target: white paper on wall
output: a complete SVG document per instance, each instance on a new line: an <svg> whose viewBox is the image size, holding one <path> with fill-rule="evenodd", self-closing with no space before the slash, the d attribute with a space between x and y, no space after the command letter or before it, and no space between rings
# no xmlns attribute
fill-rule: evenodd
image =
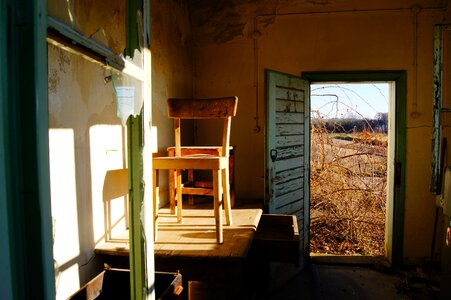
<svg viewBox="0 0 451 300"><path fill-rule="evenodd" d="M143 83L139 80L127 75L120 73L115 72L114 74L112 71L111 77L112 85L115 93L116 101L116 105L117 115L120 119L123 126L126 126L127 119L131 115L135 117L140 114L144 102L142 90Z"/></svg>
<svg viewBox="0 0 451 300"><path fill-rule="evenodd" d="M139 114L140 107L138 108L138 112L135 112L135 87L131 86L116 86L117 104L117 115L121 120L122 125L125 126L127 120L130 115L135 115Z"/></svg>

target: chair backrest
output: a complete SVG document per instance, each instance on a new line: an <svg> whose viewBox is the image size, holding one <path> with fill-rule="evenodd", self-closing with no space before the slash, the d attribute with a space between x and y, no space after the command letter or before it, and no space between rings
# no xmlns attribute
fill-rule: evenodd
<svg viewBox="0 0 451 300"><path fill-rule="evenodd" d="M222 140L222 156L229 156L231 117L235 116L238 102L238 98L234 96L230 97L205 99L172 98L167 99L168 118L174 118L175 142L175 156L181 156L181 136L180 132L181 128L181 119L224 119L224 124Z"/></svg>

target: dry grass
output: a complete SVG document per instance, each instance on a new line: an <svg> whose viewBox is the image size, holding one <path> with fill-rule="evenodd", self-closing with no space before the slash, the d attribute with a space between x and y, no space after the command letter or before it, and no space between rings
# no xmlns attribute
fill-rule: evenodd
<svg viewBox="0 0 451 300"><path fill-rule="evenodd" d="M311 208L310 251L314 253L322 253L346 255L358 254L375 256L384 254L384 234L386 202L387 166L387 140L385 134L367 132L348 134L333 134L328 132L318 124L313 125L311 135Z"/></svg>

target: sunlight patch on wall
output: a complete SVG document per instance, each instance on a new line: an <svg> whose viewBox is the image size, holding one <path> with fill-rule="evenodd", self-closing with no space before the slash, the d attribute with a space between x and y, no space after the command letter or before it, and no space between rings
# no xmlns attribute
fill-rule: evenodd
<svg viewBox="0 0 451 300"><path fill-rule="evenodd" d="M68 268L65 272L60 274L56 279L55 286L56 284L56 299L61 300L66 299L72 295L72 293L80 288L79 268L79 264L74 264Z"/></svg>
<svg viewBox="0 0 451 300"><path fill-rule="evenodd" d="M51 185L51 202L53 225L53 244L56 284L58 299L65 299L68 295L60 295L58 291L74 290L73 286L66 288L59 286L59 282L69 282L79 284L78 271L78 264L74 263L80 254L79 232L77 200L74 136L73 129L49 129L50 179ZM72 278L68 281L61 280L61 277L70 276Z"/></svg>
<svg viewBox="0 0 451 300"><path fill-rule="evenodd" d="M110 230L112 236L126 230L126 208L124 203L126 203L126 195L121 196L117 193L109 193L110 189L115 188L108 184L112 181L106 180L107 172L113 170L121 170L127 168L126 163L127 159L125 129L119 125L97 125L90 127L89 131L90 145L91 176L92 196L92 208L93 214L92 218L94 226L93 231L94 240L96 244L103 242L108 236L108 230ZM121 181L127 180L127 176L117 176L113 178L122 178ZM108 224L114 225L113 228L108 228ZM121 182L127 186L127 182ZM106 207L105 204L112 204ZM109 196L114 194L114 198ZM104 199L106 197L112 199ZM115 174L110 172L109 174Z"/></svg>

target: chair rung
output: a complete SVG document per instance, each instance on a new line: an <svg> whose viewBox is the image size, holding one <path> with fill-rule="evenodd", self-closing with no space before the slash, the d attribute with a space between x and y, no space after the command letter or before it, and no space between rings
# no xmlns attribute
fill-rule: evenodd
<svg viewBox="0 0 451 300"><path fill-rule="evenodd" d="M192 157L155 157L152 161L154 169L178 169L182 170L187 169L212 170L218 170L225 169L228 165L229 161L229 157L213 156L204 158Z"/></svg>
<svg viewBox="0 0 451 300"><path fill-rule="evenodd" d="M211 181L194 181L193 187L202 188L208 188L212 189L213 187L213 185Z"/></svg>
<svg viewBox="0 0 451 300"><path fill-rule="evenodd" d="M186 181L188 182L183 182L182 185L183 187L198 188L208 188L212 189L213 187L213 185L211 181L197 181L191 182L193 181Z"/></svg>
<svg viewBox="0 0 451 300"><path fill-rule="evenodd" d="M182 194L193 195L204 195L213 196L213 189L203 188L187 187L183 187L185 188L182 188Z"/></svg>

